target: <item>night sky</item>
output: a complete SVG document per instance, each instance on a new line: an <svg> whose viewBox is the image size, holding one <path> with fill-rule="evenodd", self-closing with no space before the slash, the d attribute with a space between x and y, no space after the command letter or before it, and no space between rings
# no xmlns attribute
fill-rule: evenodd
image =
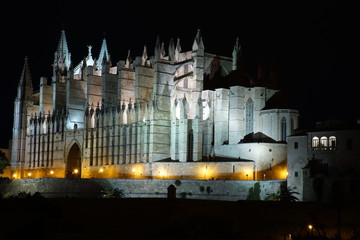
<svg viewBox="0 0 360 240"><path fill-rule="evenodd" d="M341 19L335 2L328 1L299 5L293 3L287 4L277 4L272 1L246 3L240 1L237 7L230 1L220 1L216 4L208 2L206 8L194 1L169 1L157 4L134 1L115 5L103 2L73 3L48 1L49 6L33 3L13 3L6 9L7 15L0 15L2 24L1 57L1 79L3 92L0 96L2 108L0 131L0 147L6 147L11 136L13 116L13 105L25 57L28 55L34 90L38 89L40 76L51 78L53 58L60 37L61 29L65 30L69 49L75 67L87 54L87 45L93 45L93 57L97 57L100 50L102 39L106 38L113 65L126 57L129 48L133 58L142 54L143 46L147 45L149 55L153 55L153 51L157 35L165 42L166 48L170 38L180 37L183 51L190 51L197 29L201 29L206 52L230 57L237 36L241 44L247 70L251 74L255 74L261 57L275 62L279 70L278 88L286 90L292 107L301 111L300 126L307 127L316 121L333 118L355 121L360 116L359 99L356 83L359 78L359 61L348 57L357 53L352 46L359 42L356 36L355 20L350 9Z"/></svg>

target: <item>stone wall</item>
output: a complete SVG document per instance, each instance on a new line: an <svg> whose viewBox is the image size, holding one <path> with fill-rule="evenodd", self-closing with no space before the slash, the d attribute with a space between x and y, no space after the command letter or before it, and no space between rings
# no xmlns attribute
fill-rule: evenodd
<svg viewBox="0 0 360 240"><path fill-rule="evenodd" d="M43 196L48 197L99 197L102 191L106 189L117 188L123 190L126 198L167 198L167 189L172 183L176 188L176 198L201 199L224 200L234 201L248 199L249 193L257 195L260 199L264 199L268 193L278 192L281 183L286 180L266 181L237 181L231 180L223 181L201 180L177 180L173 179L169 180L155 179L69 179L47 178L42 178L38 179L15 179L5 182L0 182L0 192L2 195L7 194L16 194L21 191L33 193L40 192Z"/></svg>

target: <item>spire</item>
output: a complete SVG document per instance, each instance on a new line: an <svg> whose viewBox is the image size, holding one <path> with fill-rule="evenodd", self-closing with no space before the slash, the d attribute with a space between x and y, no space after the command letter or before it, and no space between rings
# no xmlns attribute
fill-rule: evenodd
<svg viewBox="0 0 360 240"><path fill-rule="evenodd" d="M160 58L160 39L158 35L156 40L155 47L155 52L154 50L155 54L154 52L155 58L155 60L159 60Z"/></svg>
<svg viewBox="0 0 360 240"><path fill-rule="evenodd" d="M144 45L144 48L142 56L142 60L141 65L144 66L146 65L146 61L148 58L146 45Z"/></svg>
<svg viewBox="0 0 360 240"><path fill-rule="evenodd" d="M66 39L65 30L62 30L61 33L60 39L58 44L57 49L55 53L54 66L63 71L66 69L69 69L71 62L71 54L68 49L67 41Z"/></svg>
<svg viewBox="0 0 360 240"><path fill-rule="evenodd" d="M20 79L19 86L24 86L24 81L26 87L32 87L32 83L30 71L29 66L28 57L26 56L24 60L24 64L22 74Z"/></svg>
<svg viewBox="0 0 360 240"><path fill-rule="evenodd" d="M131 64L132 60L130 52L130 48L128 51L128 53L125 64L125 68L131 68Z"/></svg>
<svg viewBox="0 0 360 240"><path fill-rule="evenodd" d="M169 60L173 63L175 59L174 60L175 56L175 50L174 41L172 37L169 42L168 53L169 51L168 55L169 53Z"/></svg>
<svg viewBox="0 0 360 240"><path fill-rule="evenodd" d="M94 59L92 57L92 46L90 45L86 46L88 47L88 56L86 58L86 62L87 66L93 66L94 64Z"/></svg>
<svg viewBox="0 0 360 240"><path fill-rule="evenodd" d="M25 99L30 98L31 98L33 89L32 85L32 81L30 71L28 59L28 57L25 57L24 62L23 70L21 76L18 87L18 92L17 97L20 98L24 97Z"/></svg>
<svg viewBox="0 0 360 240"><path fill-rule="evenodd" d="M241 47L239 43L239 38L237 37L232 54L233 59L232 60L232 70L236 70L238 66L239 58L239 54Z"/></svg>
<svg viewBox="0 0 360 240"><path fill-rule="evenodd" d="M200 29L198 29L197 32L197 34L194 40L192 48L192 51L203 50L204 50L204 47L201 34Z"/></svg>
<svg viewBox="0 0 360 240"><path fill-rule="evenodd" d="M108 61L111 59L109 59L109 55L107 45L106 39L104 37L102 44L102 45L98 59L96 64L99 70L100 68L100 71L102 67L102 63L104 58Z"/></svg>
<svg viewBox="0 0 360 240"><path fill-rule="evenodd" d="M177 38L177 42L175 50L175 61L178 62L179 60L179 56L181 52L182 48L181 50L180 39L181 38Z"/></svg>
<svg viewBox="0 0 360 240"><path fill-rule="evenodd" d="M166 54L165 50L165 46L164 42L162 42L160 52L160 59L163 59L164 58Z"/></svg>

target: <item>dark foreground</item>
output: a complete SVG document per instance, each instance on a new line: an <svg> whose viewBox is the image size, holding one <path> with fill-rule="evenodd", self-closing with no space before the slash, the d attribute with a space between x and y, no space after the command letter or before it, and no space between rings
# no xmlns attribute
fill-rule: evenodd
<svg viewBox="0 0 360 240"><path fill-rule="evenodd" d="M1 206L0 239L72 239L76 240L131 239L265 239L289 239L289 233L293 236L308 234L308 224L312 224L314 228L313 234L320 234L332 237L340 230L343 239L348 239L356 228L360 226L360 214L359 204L348 204L338 209L337 206L312 203L291 203L256 201L240 201L236 202L204 200L174 199L98 199L94 198L84 199L75 198L71 199L53 199L0 199Z"/></svg>

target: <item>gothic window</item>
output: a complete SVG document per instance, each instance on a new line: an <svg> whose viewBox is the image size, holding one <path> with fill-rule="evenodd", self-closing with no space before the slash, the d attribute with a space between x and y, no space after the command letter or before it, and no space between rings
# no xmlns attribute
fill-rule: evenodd
<svg viewBox="0 0 360 240"><path fill-rule="evenodd" d="M312 146L313 150L317 150L319 146L319 138L315 136L315 137L312 138Z"/></svg>
<svg viewBox="0 0 360 240"><path fill-rule="evenodd" d="M322 150L323 150L327 149L328 145L328 141L327 137L324 136L320 138L320 145Z"/></svg>
<svg viewBox="0 0 360 240"><path fill-rule="evenodd" d="M253 120L254 110L254 103L252 99L250 97L246 103L246 135L252 133L253 133L254 129L253 131L254 118Z"/></svg>
<svg viewBox="0 0 360 240"><path fill-rule="evenodd" d="M330 150L335 150L336 148L336 137L334 136L330 136L329 139L329 146Z"/></svg>
<svg viewBox="0 0 360 240"><path fill-rule="evenodd" d="M191 129L188 134L188 141L187 156L187 160L188 162L192 162L193 160L193 142L194 138L193 134L193 130Z"/></svg>
<svg viewBox="0 0 360 240"><path fill-rule="evenodd" d="M287 132L286 131L287 125L285 117L283 117L281 121L281 141L286 141Z"/></svg>

